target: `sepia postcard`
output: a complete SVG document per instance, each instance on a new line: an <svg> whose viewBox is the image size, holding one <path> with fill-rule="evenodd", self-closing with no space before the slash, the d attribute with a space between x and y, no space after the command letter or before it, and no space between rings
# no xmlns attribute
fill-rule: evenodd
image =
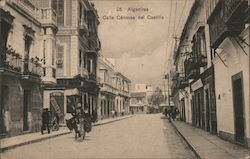
<svg viewBox="0 0 250 159"><path fill-rule="evenodd" d="M250 92L249 15L250 0L245 0L0 0L0 159L134 159L234 159L250 159Z"/></svg>

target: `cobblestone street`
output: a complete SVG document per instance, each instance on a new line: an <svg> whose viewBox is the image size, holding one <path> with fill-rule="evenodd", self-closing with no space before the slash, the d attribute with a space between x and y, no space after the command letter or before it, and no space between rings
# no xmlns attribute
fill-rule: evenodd
<svg viewBox="0 0 250 159"><path fill-rule="evenodd" d="M172 158L195 158L191 151L184 142L176 133L174 129L166 119L162 119L163 115L161 114L143 114L130 118L105 125L94 127L91 133L86 135L86 139L82 142L75 141L73 133L47 140L9 150L1 154L2 159L41 159L48 158L59 159L66 158L64 159L87 158Z"/></svg>

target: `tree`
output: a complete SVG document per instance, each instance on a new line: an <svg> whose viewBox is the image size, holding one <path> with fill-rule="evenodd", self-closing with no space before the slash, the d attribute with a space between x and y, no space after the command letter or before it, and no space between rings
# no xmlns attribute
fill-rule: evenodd
<svg viewBox="0 0 250 159"><path fill-rule="evenodd" d="M152 95L150 99L150 103L152 103L154 105L159 106L164 100L164 96L161 89L157 87Z"/></svg>

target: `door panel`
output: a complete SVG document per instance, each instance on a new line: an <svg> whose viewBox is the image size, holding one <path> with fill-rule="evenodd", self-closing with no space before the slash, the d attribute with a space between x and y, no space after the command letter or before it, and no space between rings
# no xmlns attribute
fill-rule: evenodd
<svg viewBox="0 0 250 159"><path fill-rule="evenodd" d="M243 100L242 79L240 78L233 80L233 97L234 107L235 125L235 132L236 142L244 143L244 138L245 134L244 132L245 130L244 125L243 104Z"/></svg>
<svg viewBox="0 0 250 159"><path fill-rule="evenodd" d="M23 131L28 131L29 130L28 117L28 106L29 100L28 102L29 98L29 91L28 90L24 90L24 98L23 113Z"/></svg>

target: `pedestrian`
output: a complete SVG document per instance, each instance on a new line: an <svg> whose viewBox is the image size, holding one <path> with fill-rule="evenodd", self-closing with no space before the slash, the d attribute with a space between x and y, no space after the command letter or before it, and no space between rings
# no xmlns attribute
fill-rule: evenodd
<svg viewBox="0 0 250 159"><path fill-rule="evenodd" d="M115 111L113 110L111 111L112 117L113 119L115 115Z"/></svg>
<svg viewBox="0 0 250 159"><path fill-rule="evenodd" d="M98 120L97 121L98 117L97 111L93 110L92 113L92 122L97 122Z"/></svg>
<svg viewBox="0 0 250 159"><path fill-rule="evenodd" d="M57 124L59 125L59 121L60 121L58 113L55 113L55 116Z"/></svg>
<svg viewBox="0 0 250 159"><path fill-rule="evenodd" d="M46 109L43 109L42 118L42 122L41 133L43 136L43 130L47 130L46 129L48 130L48 134L50 134L50 130L49 125L50 117L49 113L48 108L44 108Z"/></svg>

